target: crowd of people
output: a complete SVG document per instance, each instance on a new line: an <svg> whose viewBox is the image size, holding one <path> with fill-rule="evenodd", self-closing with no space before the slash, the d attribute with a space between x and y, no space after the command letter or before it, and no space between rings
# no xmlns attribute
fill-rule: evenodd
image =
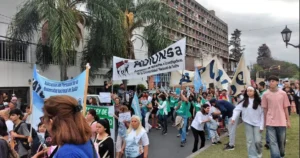
<svg viewBox="0 0 300 158"><path fill-rule="evenodd" d="M205 146L205 141L210 141L212 145L221 145L220 135L228 131L229 142L224 144L224 150L235 150L235 136L237 125L243 122L245 129L247 148L249 158L257 158L262 157L263 144L262 131L266 129L265 147L270 150L271 158L280 158L285 156L286 128L291 126L289 116L293 113L299 114L300 93L298 81L292 87L289 81L284 82L282 88L278 77L270 76L268 80L268 89L264 81L247 87L236 96L231 96L229 91L225 89L219 90L212 88L196 93L193 87L182 87L180 93L162 91L158 89L153 93L147 91L139 93L140 116L134 111L131 105L135 91L125 91L122 84L116 94L112 94L112 104L115 108L115 136L111 135L109 120L97 117L97 112L93 109L89 109L84 116L82 112L82 107L74 98L65 95L53 96L45 100L43 110L44 114L36 128L32 128L30 123L31 109L29 105L23 113L17 105L15 96L9 100L6 93L0 103L1 107L0 116L0 152L2 157L39 158L54 157L109 158L120 158L124 157L131 158L148 158L150 141L148 135L151 130L160 130L163 136L168 135L168 128L177 128L180 141L178 145L185 147L187 140L187 135L191 132L194 136L192 152L196 152ZM131 112L130 120L119 121L119 114ZM88 103L95 106L101 106L95 98L89 98ZM109 91L110 84L106 82L105 91Z"/></svg>

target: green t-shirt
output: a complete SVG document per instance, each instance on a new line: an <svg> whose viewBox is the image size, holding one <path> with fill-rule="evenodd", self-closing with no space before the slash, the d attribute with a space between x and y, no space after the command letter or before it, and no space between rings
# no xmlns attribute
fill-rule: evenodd
<svg viewBox="0 0 300 158"><path fill-rule="evenodd" d="M180 108L176 111L179 116L187 117L191 117L191 115L190 110L189 110L191 105L190 102L188 102L182 101L181 104Z"/></svg>
<svg viewBox="0 0 300 158"><path fill-rule="evenodd" d="M260 97L261 99L263 95L266 91L266 90L265 88L264 90L260 92Z"/></svg>
<svg viewBox="0 0 300 158"><path fill-rule="evenodd" d="M178 98L170 97L170 107L173 107L178 105L179 98L178 100Z"/></svg>
<svg viewBox="0 0 300 158"><path fill-rule="evenodd" d="M195 109L195 113L198 113L196 112L200 111L201 107L201 103L195 102L193 102L193 105Z"/></svg>

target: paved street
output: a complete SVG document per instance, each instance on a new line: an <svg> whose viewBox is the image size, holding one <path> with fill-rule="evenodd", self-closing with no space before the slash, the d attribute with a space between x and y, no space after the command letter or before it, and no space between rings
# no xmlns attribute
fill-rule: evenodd
<svg viewBox="0 0 300 158"><path fill-rule="evenodd" d="M150 144L149 151L149 158L184 158L192 154L192 150L194 141L194 138L191 131L190 131L188 136L187 137L187 142L185 147L180 147L180 138L176 137L178 133L176 127L172 127L170 122L168 128L168 133L167 135L163 135L161 134L161 130L152 129L149 133ZM207 145L208 141L206 141Z"/></svg>

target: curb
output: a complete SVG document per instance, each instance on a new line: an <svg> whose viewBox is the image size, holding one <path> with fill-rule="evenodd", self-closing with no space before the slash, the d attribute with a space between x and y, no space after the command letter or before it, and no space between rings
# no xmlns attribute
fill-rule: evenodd
<svg viewBox="0 0 300 158"><path fill-rule="evenodd" d="M200 154L202 152L209 148L212 144L211 145L211 141L210 143L201 149L196 152L191 154L192 155L190 155L185 158L193 158ZM228 132L223 133L220 137L220 139L222 139L228 135Z"/></svg>

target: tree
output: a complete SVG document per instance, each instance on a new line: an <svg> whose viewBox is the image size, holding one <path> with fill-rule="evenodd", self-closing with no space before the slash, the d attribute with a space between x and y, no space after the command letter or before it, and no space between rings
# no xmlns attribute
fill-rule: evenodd
<svg viewBox="0 0 300 158"><path fill-rule="evenodd" d="M154 0L138 0L135 4L135 0L114 0L116 6L112 8L119 12L124 13L124 17L120 17L124 19L123 27L124 33L118 36L122 36L124 40L124 43L120 43L126 47L121 56L129 59L135 59L133 40L141 40L145 41L151 54L160 50L168 46L172 41L168 40L162 29L163 25L171 27L176 23L175 18L173 13L169 7L160 1ZM111 61L111 59L115 54L109 52L106 57L108 59ZM138 34L133 31L138 29L143 30L142 34ZM95 49L98 45L94 45L96 47L87 48L85 52L92 52L87 49ZM99 34L91 34L91 36L99 37ZM108 76L112 74L112 68L107 74ZM126 90L126 81L124 80L123 82ZM100 68L102 66L97 64L96 68ZM87 54L86 57L90 57ZM93 60L93 58L90 59ZM95 62L99 61L94 61Z"/></svg>
<svg viewBox="0 0 300 158"><path fill-rule="evenodd" d="M242 56L243 52L245 49L246 48L242 48L241 43L241 38L240 40L241 32L241 31L237 29L234 31L235 32L231 34L231 38L229 42L229 46L231 46L233 47L229 50L233 53L230 56L236 60L239 61L241 56Z"/></svg>
<svg viewBox="0 0 300 158"><path fill-rule="evenodd" d="M122 45L113 45L114 41L123 40L117 36L123 31L121 27L123 19L117 19L124 13L116 12L111 7L113 6L111 1L107 0L92 0L94 1L81 0L27 0L14 17L8 32L9 35L13 40L32 41L37 32L41 33L36 54L39 62L39 64L46 65L51 61L59 64L60 68L60 79L63 80L67 79L67 68L69 64L68 60L74 56L74 52L77 52L76 49L83 40L83 33L84 27L91 30L90 32L94 33L100 29L96 27L110 28L110 30L105 30L111 34L102 38L102 43L97 44L103 44L103 40L109 40L104 44L108 44L105 46L116 46L110 48L117 50L122 49ZM86 3L87 11L80 11L76 6L81 3ZM103 59L104 57L98 55L99 50L92 52L97 55L99 61ZM42 61L38 59L46 59Z"/></svg>
<svg viewBox="0 0 300 158"><path fill-rule="evenodd" d="M272 63L273 59L271 54L271 50L269 48L266 44L262 44L258 49L258 54L257 61L258 65L259 65L263 68L265 69L270 67L271 65L272 67Z"/></svg>

